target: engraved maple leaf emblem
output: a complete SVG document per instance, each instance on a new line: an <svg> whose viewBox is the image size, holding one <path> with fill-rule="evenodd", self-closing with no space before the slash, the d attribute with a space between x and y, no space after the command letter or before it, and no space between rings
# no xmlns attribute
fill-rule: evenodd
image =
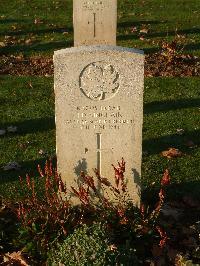
<svg viewBox="0 0 200 266"><path fill-rule="evenodd" d="M117 91L119 87L119 75L118 73L112 65L108 65L101 62L97 62L91 64L86 67L82 73L80 80L81 82L81 87L85 95L89 98L95 100L104 100L112 97Z"/></svg>

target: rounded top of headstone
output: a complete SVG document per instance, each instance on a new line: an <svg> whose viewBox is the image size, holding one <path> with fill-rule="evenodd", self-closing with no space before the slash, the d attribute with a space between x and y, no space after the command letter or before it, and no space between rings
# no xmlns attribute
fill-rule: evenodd
<svg viewBox="0 0 200 266"><path fill-rule="evenodd" d="M137 49L133 48L129 48L117 46L107 45L93 45L91 46L84 46L74 47L58 50L54 52L54 56L66 54L73 53L88 52L105 51L122 52L126 52L133 53L139 55L144 55L144 51Z"/></svg>

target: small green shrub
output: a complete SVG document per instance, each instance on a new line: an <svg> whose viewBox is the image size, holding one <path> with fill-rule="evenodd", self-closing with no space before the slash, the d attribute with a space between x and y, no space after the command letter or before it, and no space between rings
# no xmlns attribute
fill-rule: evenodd
<svg viewBox="0 0 200 266"><path fill-rule="evenodd" d="M115 258L117 254L114 249L113 251L109 244L109 240L107 235L105 226L99 223L89 226L83 225L83 226L75 230L73 234L69 235L62 244L58 244L57 248L52 250L49 255L48 265L55 266L60 264L77 266L94 265L113 265Z"/></svg>

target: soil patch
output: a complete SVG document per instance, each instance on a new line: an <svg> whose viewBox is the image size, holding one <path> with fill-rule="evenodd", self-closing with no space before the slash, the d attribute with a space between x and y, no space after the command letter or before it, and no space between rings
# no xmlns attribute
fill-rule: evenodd
<svg viewBox="0 0 200 266"><path fill-rule="evenodd" d="M150 55L146 55L145 60L145 77L156 77L160 76L167 77L172 76L176 77L193 76L200 76L200 58L195 56L189 55L182 55L170 57L162 54L163 53L155 53ZM14 75L23 76L27 75L34 76L53 76L53 62L52 58L46 57L37 56L31 57L24 57L23 55L15 56L4 56L6 55L0 57L0 74L9 75Z"/></svg>

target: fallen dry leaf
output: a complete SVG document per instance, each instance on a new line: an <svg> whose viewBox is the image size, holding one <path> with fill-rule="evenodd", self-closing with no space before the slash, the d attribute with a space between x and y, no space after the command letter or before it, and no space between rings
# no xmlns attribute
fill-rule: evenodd
<svg viewBox="0 0 200 266"><path fill-rule="evenodd" d="M177 134L182 135L183 135L185 131L183 130L185 129L177 129L176 132L177 130Z"/></svg>
<svg viewBox="0 0 200 266"><path fill-rule="evenodd" d="M13 25L11 26L12 30L16 30L17 28L17 26L15 25Z"/></svg>
<svg viewBox="0 0 200 266"><path fill-rule="evenodd" d="M2 42L0 42L0 47L5 47L6 45L6 43Z"/></svg>
<svg viewBox="0 0 200 266"><path fill-rule="evenodd" d="M25 44L31 44L32 42L32 40L31 39L27 39L25 42Z"/></svg>
<svg viewBox="0 0 200 266"><path fill-rule="evenodd" d="M137 32L137 27L132 27L131 30L132 33Z"/></svg>
<svg viewBox="0 0 200 266"><path fill-rule="evenodd" d="M33 86L31 80L28 84L31 89L33 89Z"/></svg>
<svg viewBox="0 0 200 266"><path fill-rule="evenodd" d="M148 33L148 29L144 28L145 29L141 29L140 32L141 33L147 34Z"/></svg>
<svg viewBox="0 0 200 266"><path fill-rule="evenodd" d="M145 40L144 36L141 36L139 39L143 41L144 40Z"/></svg>
<svg viewBox="0 0 200 266"><path fill-rule="evenodd" d="M9 264L11 265L15 265L12 263L20 262L19 263L21 264L19 265L25 266L29 266L23 257L21 251L17 251L19 252L7 253L4 255L4 262L9 262L13 264Z"/></svg>
<svg viewBox="0 0 200 266"><path fill-rule="evenodd" d="M37 24L35 25L39 24L43 24L43 21L41 19L37 18L34 20L34 24Z"/></svg>
<svg viewBox="0 0 200 266"><path fill-rule="evenodd" d="M117 246L113 244L109 246L109 250L113 251L117 250Z"/></svg>
<svg viewBox="0 0 200 266"><path fill-rule="evenodd" d="M183 156L183 154L179 149L173 148L169 148L169 150L165 151L162 152L162 156L165 157L170 158L168 159L175 158Z"/></svg>
<svg viewBox="0 0 200 266"><path fill-rule="evenodd" d="M44 150L40 149L38 153L41 155L42 155L46 154Z"/></svg>
<svg viewBox="0 0 200 266"><path fill-rule="evenodd" d="M166 57L161 54L163 53L160 52L151 54L145 56L145 76L149 77L166 76L168 77L173 76L181 77L186 76L200 76L200 58L193 55L184 59L182 56L178 55L173 59L174 61L170 64L166 64ZM53 75L53 61L51 57L48 58L43 56L33 56L29 57L25 56L20 62L17 57L12 55L10 56L4 55L0 57L0 59L2 66L0 70L0 75L4 74L9 75L29 75L33 76L38 75L38 76ZM7 39L4 41L6 45L12 45L14 42L11 36L6 36ZM17 42L23 43L26 41L18 38ZM158 41L152 41L152 44L158 45ZM143 41L147 41L149 40L141 36ZM133 32L138 29L132 27ZM128 32L130 34L131 27ZM135 45L133 46L136 48L138 47Z"/></svg>

